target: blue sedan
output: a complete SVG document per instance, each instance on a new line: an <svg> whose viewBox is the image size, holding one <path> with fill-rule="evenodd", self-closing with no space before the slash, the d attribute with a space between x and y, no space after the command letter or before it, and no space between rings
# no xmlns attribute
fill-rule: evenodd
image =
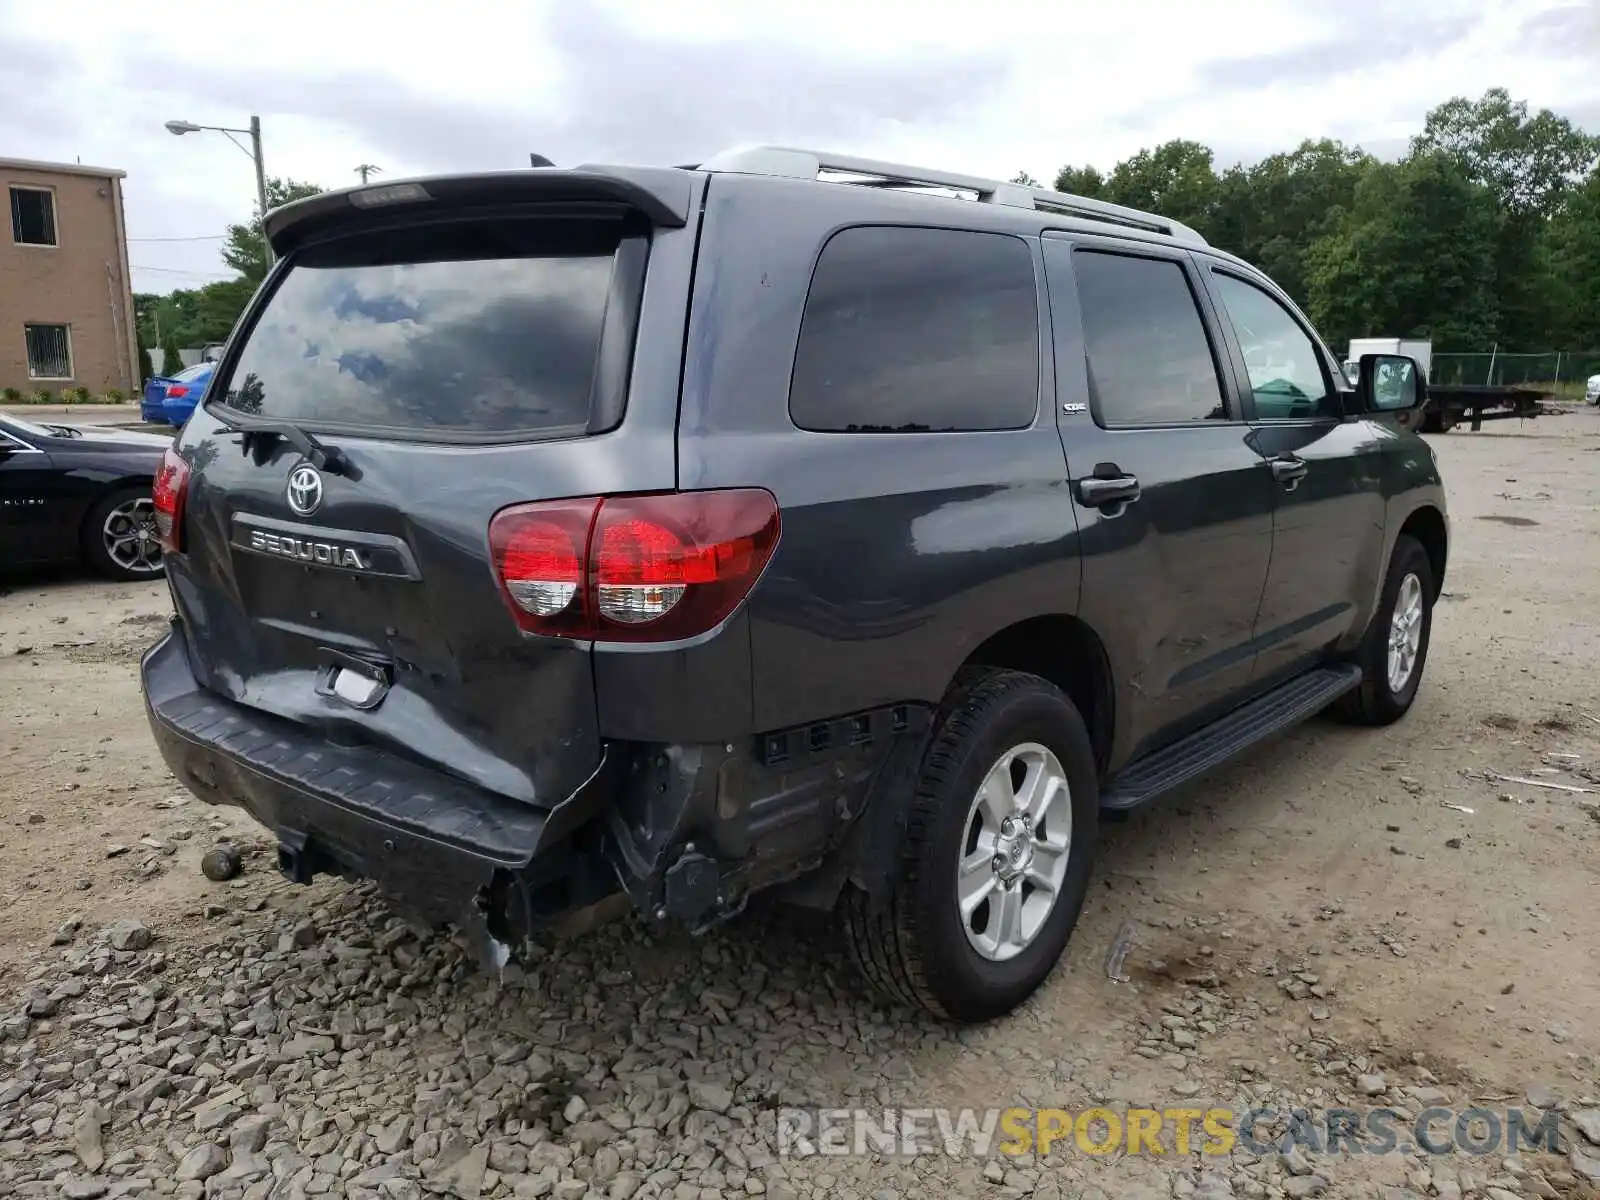
<svg viewBox="0 0 1600 1200"><path fill-rule="evenodd" d="M147 383L141 401L141 418L144 422L169 424L180 427L185 423L203 397L216 365L212 362L202 362L181 371L172 377L154 377Z"/></svg>

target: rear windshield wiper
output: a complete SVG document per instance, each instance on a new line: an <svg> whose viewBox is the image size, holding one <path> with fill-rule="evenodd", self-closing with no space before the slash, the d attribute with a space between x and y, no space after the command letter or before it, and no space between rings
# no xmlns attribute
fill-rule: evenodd
<svg viewBox="0 0 1600 1200"><path fill-rule="evenodd" d="M336 447L325 445L312 435L291 422L280 419L238 414L231 410L212 411L227 427L245 434L245 449L248 453L252 435L278 436L286 441L317 469L334 475L347 474L348 458Z"/></svg>

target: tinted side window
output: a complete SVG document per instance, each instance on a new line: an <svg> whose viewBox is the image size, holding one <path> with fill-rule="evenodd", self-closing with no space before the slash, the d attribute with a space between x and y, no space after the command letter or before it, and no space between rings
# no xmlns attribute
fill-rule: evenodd
<svg viewBox="0 0 1600 1200"><path fill-rule="evenodd" d="M1230 275L1214 272L1212 276L1243 353L1258 417L1269 419L1339 416L1338 397L1330 391L1318 352L1304 330L1277 300L1258 287Z"/></svg>
<svg viewBox="0 0 1600 1200"><path fill-rule="evenodd" d="M1032 257L1026 242L1005 235L902 227L862 227L843 230L829 240L816 266L802 319L790 395L790 416L800 428L822 431L889 432L1014 429L1028 426L1036 413L1039 363L1037 295Z"/></svg>
<svg viewBox="0 0 1600 1200"><path fill-rule="evenodd" d="M1183 268L1176 262L1080 250L1074 254L1074 268L1080 300L1091 391L1097 402L1099 420L1108 425L1175 423L1211 419L1228 419L1215 359L1194 296Z"/></svg>

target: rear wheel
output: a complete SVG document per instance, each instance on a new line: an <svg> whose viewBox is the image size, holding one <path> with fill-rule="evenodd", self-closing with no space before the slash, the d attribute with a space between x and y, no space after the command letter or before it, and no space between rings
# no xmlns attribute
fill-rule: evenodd
<svg viewBox="0 0 1600 1200"><path fill-rule="evenodd" d="M116 491L101 499L90 511L83 529L84 553L91 566L100 574L111 579L127 581L152 579L162 574L163 562L149 488L128 488Z"/></svg>
<svg viewBox="0 0 1600 1200"><path fill-rule="evenodd" d="M1431 563L1421 543L1403 534L1396 541L1379 604L1355 658L1364 673L1361 686L1341 699L1336 708L1341 716L1356 723L1376 725L1389 724L1405 714L1414 701L1424 669L1431 630L1431 614L1436 593Z"/></svg>
<svg viewBox="0 0 1600 1200"><path fill-rule="evenodd" d="M1083 906L1097 839L1098 795L1093 753L1081 718L1067 695L1043 679L1018 672L987 670L961 678L944 704L909 803L895 881L886 900L877 904L854 889L844 899L847 936L864 975L885 996L944 1018L975 1022L1012 1010L1040 986L1059 959Z"/></svg>

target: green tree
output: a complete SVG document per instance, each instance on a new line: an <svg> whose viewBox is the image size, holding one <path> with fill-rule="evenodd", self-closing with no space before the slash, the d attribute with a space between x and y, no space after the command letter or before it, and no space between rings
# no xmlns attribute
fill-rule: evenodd
<svg viewBox="0 0 1600 1200"><path fill-rule="evenodd" d="M161 376L169 378L184 370L178 347L177 337L169 334L163 348L163 359L161 371Z"/></svg>
<svg viewBox="0 0 1600 1200"><path fill-rule="evenodd" d="M1495 270L1501 306L1496 339L1504 346L1522 349L1541 349L1565 321L1555 298L1559 286L1550 241L1550 219L1560 212L1567 196L1600 159L1600 138L1588 134L1546 108L1530 115L1527 102L1514 100L1504 88L1489 88L1478 101L1456 96L1428 113L1423 132L1413 140L1413 153L1441 153L1457 161L1468 176L1491 190L1502 210L1496 242Z"/></svg>
<svg viewBox="0 0 1600 1200"><path fill-rule="evenodd" d="M160 295L148 293L134 293L133 300L137 332L140 344L146 346L159 344L162 340L158 335L159 317L159 309L165 298Z"/></svg>
<svg viewBox="0 0 1600 1200"><path fill-rule="evenodd" d="M1208 147L1190 140L1174 140L1140 152L1116 166L1105 183L1104 198L1113 202L1157 213L1192 226L1203 234L1209 234L1220 196L1220 183L1213 167L1213 153Z"/></svg>
<svg viewBox="0 0 1600 1200"><path fill-rule="evenodd" d="M1092 166L1064 166L1055 179L1056 190L1133 207L1167 216L1206 232L1213 222L1221 186L1213 168L1213 151L1194 141L1176 140L1143 150L1116 165L1108 177Z"/></svg>
<svg viewBox="0 0 1600 1200"><path fill-rule="evenodd" d="M261 283L267 272L266 252L262 238L261 213L257 212L249 224L235 224L230 226L222 251L222 257L227 266L240 274L253 287ZM274 177L267 180L267 200L269 211L285 204L321 193L324 189L316 185L293 180Z"/></svg>
<svg viewBox="0 0 1600 1200"><path fill-rule="evenodd" d="M1552 221L1549 232L1555 296L1553 300L1562 317L1556 342L1577 350L1600 350L1600 167L1596 167L1582 184L1571 191L1562 209Z"/></svg>
<svg viewBox="0 0 1600 1200"><path fill-rule="evenodd" d="M1026 171L1019 171L1010 181L1011 183L1023 186L1036 188L1042 186L1038 180L1033 177Z"/></svg>
<svg viewBox="0 0 1600 1200"><path fill-rule="evenodd" d="M1536 213L1508 212L1501 207L1496 240L1495 271L1500 313L1496 338L1501 347L1516 350L1537 350L1549 348L1558 327L1564 323L1556 301L1557 284L1551 251L1549 220Z"/></svg>
<svg viewBox="0 0 1600 1200"><path fill-rule="evenodd" d="M1306 254L1313 241L1331 230L1352 205L1359 182L1375 160L1361 150L1327 139L1303 142L1293 151L1269 156L1251 167L1232 167L1219 180L1218 199L1207 234L1221 246L1259 266L1302 305L1308 299Z"/></svg>
<svg viewBox="0 0 1600 1200"><path fill-rule="evenodd" d="M1056 191L1097 199L1105 199L1105 180L1101 173L1093 166L1073 167L1068 166L1061 169L1055 178L1054 187Z"/></svg>
<svg viewBox="0 0 1600 1200"><path fill-rule="evenodd" d="M196 307L193 344L198 345L225 341L256 290L256 285L244 278L208 284L199 290Z"/></svg>
<svg viewBox="0 0 1600 1200"><path fill-rule="evenodd" d="M1489 88L1478 101L1456 96L1428 112L1422 133L1412 140L1412 154L1442 153L1458 160L1471 178L1491 188L1508 212L1553 215L1565 190L1583 178L1600 158L1600 137L1590 135L1546 108L1531 116L1526 101L1513 101L1505 88Z"/></svg>
<svg viewBox="0 0 1600 1200"><path fill-rule="evenodd" d="M1499 316L1495 269L1499 213L1494 194L1468 175L1457 160L1442 154L1421 154L1400 163L1370 166L1356 187L1351 210L1339 214L1333 228L1313 243L1306 257L1310 315L1335 347L1354 337L1376 334L1430 338L1437 349L1476 348L1493 343Z"/></svg>
<svg viewBox="0 0 1600 1200"><path fill-rule="evenodd" d="M1337 337L1378 333L1430 333L1436 343L1464 349L1541 349L1600 340L1589 249L1599 237L1593 177L1600 168L1600 138L1547 109L1534 112L1502 88L1491 88L1479 98L1456 97L1431 110L1403 163L1383 165L1359 148L1323 138L1217 174L1211 150L1195 141L1177 140L1139 151L1104 174L1093 166L1062 167L1055 188L1161 213L1193 226L1214 244L1259 265ZM1431 298L1425 288L1436 284L1443 290Z"/></svg>
<svg viewBox="0 0 1600 1200"><path fill-rule="evenodd" d="M140 379L141 388L146 383L155 375L148 347L141 336L138 350Z"/></svg>

